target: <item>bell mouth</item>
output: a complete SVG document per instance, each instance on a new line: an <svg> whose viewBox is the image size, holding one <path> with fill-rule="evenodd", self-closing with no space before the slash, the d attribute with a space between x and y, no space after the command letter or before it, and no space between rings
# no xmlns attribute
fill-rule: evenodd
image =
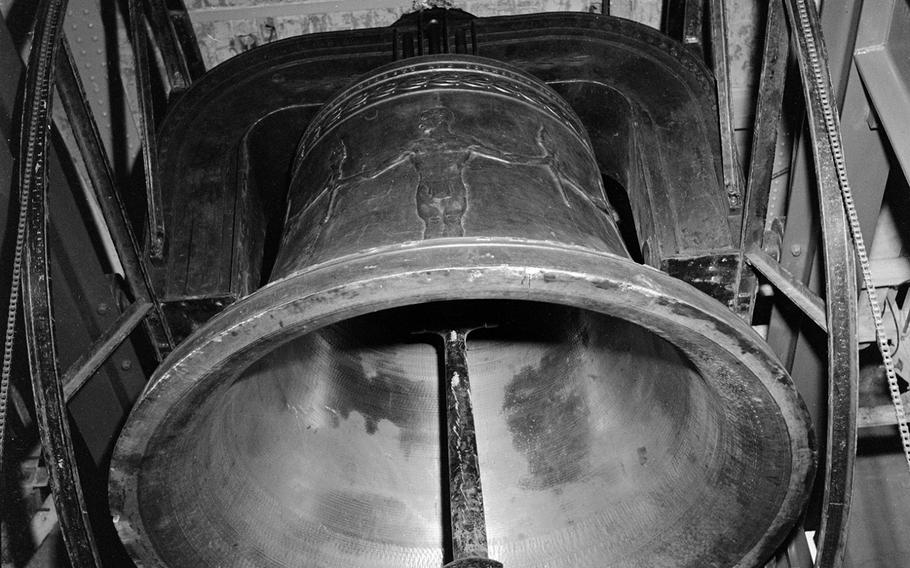
<svg viewBox="0 0 910 568"><path fill-rule="evenodd" d="M806 414L785 374L749 329L719 305L672 278L611 255L537 245L435 246L413 253L391 251L299 273L271 285L229 309L180 348L162 368L130 418L115 452L110 493L118 531L133 555L161 565L301 566L440 567L447 558L448 523L439 342L421 331L483 325L468 337L468 359L490 557L510 567L747 565L774 548L801 510L813 464ZM419 272L410 269L414 254L422 255ZM338 278L358 272L369 274L359 280Z"/></svg>

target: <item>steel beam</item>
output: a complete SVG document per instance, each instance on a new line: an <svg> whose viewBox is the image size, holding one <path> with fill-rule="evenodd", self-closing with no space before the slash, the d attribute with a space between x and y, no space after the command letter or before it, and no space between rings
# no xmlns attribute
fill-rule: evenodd
<svg viewBox="0 0 910 568"><path fill-rule="evenodd" d="M851 57L857 33L866 34L865 29L859 29L861 2L840 3L830 2L823 6L821 25L825 35L832 81L839 102L843 100L840 125L849 178L856 189L854 196L862 232L868 239L872 235L880 208L889 168L886 148L879 133L869 127L869 106ZM797 279L805 283L812 292L819 293L823 280L818 246L820 230L816 198L812 189L816 180L809 159L811 149L806 136L800 138L791 169L790 190L786 218L787 222L781 246L781 267ZM801 316L788 311L782 306L776 306L770 320L768 342L789 368L792 376L812 415L816 431L822 437L825 430L827 389L824 378L825 368L823 341L814 325L803 327Z"/></svg>
<svg viewBox="0 0 910 568"><path fill-rule="evenodd" d="M105 362L143 319L152 307L152 303L139 300L130 305L121 315L110 328L103 333L83 355L79 360L72 364L63 377L63 391L65 400L69 402L73 397L97 371L100 366Z"/></svg>
<svg viewBox="0 0 910 568"><path fill-rule="evenodd" d="M746 259L755 269L768 279L771 284L798 307L823 331L827 331L827 325L825 313L825 302L801 282L788 273L772 258L760 250L754 250L746 254Z"/></svg>
<svg viewBox="0 0 910 568"><path fill-rule="evenodd" d="M726 32L726 8L723 0L708 0L709 10L711 49L717 92L722 159L723 178L730 208L739 209L742 205L742 178L737 158L733 128Z"/></svg>
<svg viewBox="0 0 910 568"><path fill-rule="evenodd" d="M878 0L868 3L863 12L862 29L867 32L858 38L854 59L866 90L875 108L876 115L883 126L891 143L891 148L906 177L910 178L910 123L907 113L910 108L910 12L910 4L902 0Z"/></svg>

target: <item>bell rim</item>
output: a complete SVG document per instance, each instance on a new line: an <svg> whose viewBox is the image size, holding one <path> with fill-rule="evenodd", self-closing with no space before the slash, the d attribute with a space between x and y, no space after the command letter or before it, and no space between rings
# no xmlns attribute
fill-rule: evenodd
<svg viewBox="0 0 910 568"><path fill-rule="evenodd" d="M764 341L744 322L717 301L684 282L655 269L616 255L561 243L525 242L506 239L459 238L417 242L358 253L306 268L274 281L225 309L178 346L158 368L131 411L119 435L111 461L109 490L110 509L116 530L130 555L139 566L168 566L148 539L138 502L139 472L151 438L170 419L170 410L201 381L215 377L229 360L253 361L290 339L359 315L425 302L468 299L528 300L570 306L614 316L643 326L666 340L670 329L709 341L710 349L742 361L768 392L779 410L790 439L790 480L779 509L763 535L735 566L754 566L780 545L804 508L814 479L816 450L808 411L786 371ZM289 317L283 320L274 316L279 312ZM406 281L421 288L403 287ZM218 343L219 349L205 348Z"/></svg>

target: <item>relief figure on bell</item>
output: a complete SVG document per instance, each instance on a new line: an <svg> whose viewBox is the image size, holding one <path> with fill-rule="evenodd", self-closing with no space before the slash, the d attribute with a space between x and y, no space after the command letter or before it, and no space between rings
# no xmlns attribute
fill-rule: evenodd
<svg viewBox="0 0 910 568"><path fill-rule="evenodd" d="M474 158L481 158L507 165L542 166L548 170L566 206L572 208L566 192L567 187L588 201L593 201L592 197L567 176L558 164L556 144L542 125L537 130L536 143L541 151L541 155L523 155L492 148L473 137L454 131L455 115L450 108L435 106L419 112L417 124L418 136L396 156L369 169L364 165L357 174L345 175L343 170L348 151L343 141L337 142L329 158L331 171L322 189L312 203L318 201L326 192L330 196L322 221L323 225L332 217L339 193L357 183L374 179L405 163L409 163L418 175L415 196L417 214L424 223L424 238L464 236L463 219L469 205L469 185L465 177L468 165Z"/></svg>

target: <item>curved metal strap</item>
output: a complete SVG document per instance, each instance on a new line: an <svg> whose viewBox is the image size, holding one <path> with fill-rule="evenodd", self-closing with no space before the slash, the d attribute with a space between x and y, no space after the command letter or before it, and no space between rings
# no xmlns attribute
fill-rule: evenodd
<svg viewBox="0 0 910 568"><path fill-rule="evenodd" d="M828 404L825 485L816 561L816 567L828 568L842 565L851 497L856 443L856 417L858 402L858 352L856 342L856 312L857 290L853 248L842 196L842 177L837 169L831 137L839 138L839 134L831 131L830 117L836 111L823 41L814 3L806 0L787 0L786 6L791 26L798 44L797 54L807 109L819 195L825 274L828 333Z"/></svg>
<svg viewBox="0 0 910 568"><path fill-rule="evenodd" d="M62 386L59 379L50 296L47 248L47 161L54 70L67 0L42 0L37 12L35 34L26 75L20 149L20 199L28 200L23 282L23 308L38 426L49 473L51 487L63 536L72 565L84 568L102 566L91 528L74 454Z"/></svg>

